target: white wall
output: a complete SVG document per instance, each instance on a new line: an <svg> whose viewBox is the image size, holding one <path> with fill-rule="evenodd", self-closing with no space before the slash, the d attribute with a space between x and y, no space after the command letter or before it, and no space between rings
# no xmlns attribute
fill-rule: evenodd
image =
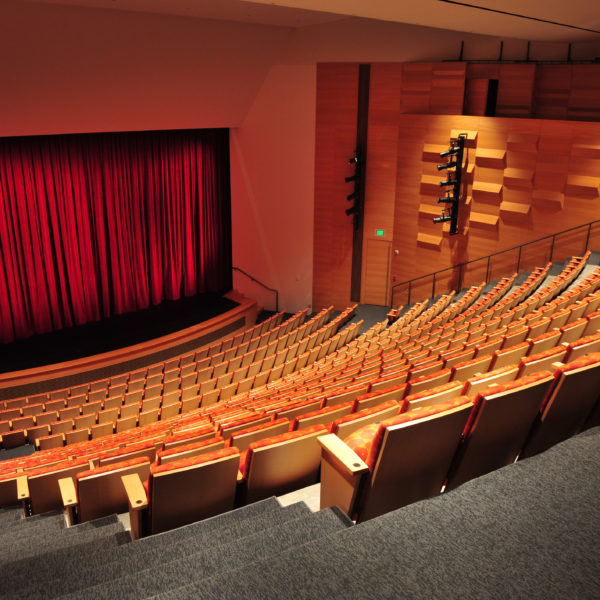
<svg viewBox="0 0 600 600"><path fill-rule="evenodd" d="M242 126L230 130L233 234L233 265L243 269L267 285L280 291L280 308L292 313L311 304L312 282L314 160L316 65L273 66L261 88ZM273 295L261 293L247 278L234 274L234 284L237 289L258 298L266 308L275 309Z"/></svg>

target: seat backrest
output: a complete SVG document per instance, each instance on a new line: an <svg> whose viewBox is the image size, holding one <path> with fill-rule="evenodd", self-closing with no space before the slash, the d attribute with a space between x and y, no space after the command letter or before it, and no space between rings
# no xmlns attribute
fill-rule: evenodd
<svg viewBox="0 0 600 600"><path fill-rule="evenodd" d="M247 504L273 495L280 495L316 483L318 479L321 451L316 437L327 433L327 428L323 425L317 425L312 427L275 436L251 443L247 452L244 463L239 468L245 477L244 494Z"/></svg>
<svg viewBox="0 0 600 600"><path fill-rule="evenodd" d="M152 464L149 486L149 533L158 533L218 514L230 510L234 507L236 484L240 456L237 448L226 448L161 465Z"/></svg>
<svg viewBox="0 0 600 600"><path fill-rule="evenodd" d="M331 428L331 432L337 435L340 439L344 439L350 435L355 431L369 424L381 421L399 414L400 404L394 400L389 400L372 407L337 418L332 424Z"/></svg>
<svg viewBox="0 0 600 600"><path fill-rule="evenodd" d="M269 437L285 433L289 430L290 421L284 417L276 420L244 428L233 433L229 440L229 445L237 447L242 452L248 449L251 443Z"/></svg>
<svg viewBox="0 0 600 600"><path fill-rule="evenodd" d="M69 477L75 478L78 473L85 471L89 469L89 464L87 460L77 460L73 461L67 461L48 467L37 469L28 474L28 482L30 497L30 502L32 514L39 514L54 510L58 510L62 508L62 498L60 492L58 481L63 478Z"/></svg>
<svg viewBox="0 0 600 600"><path fill-rule="evenodd" d="M499 369L492 370L480 375L469 378L465 383L462 393L466 395L474 396L479 392L493 384L505 383L516 379L518 371L518 365L514 364L511 364Z"/></svg>
<svg viewBox="0 0 600 600"><path fill-rule="evenodd" d="M461 434L473 409L473 405L467 397L459 397L442 404L425 407L387 419L370 427L374 429L366 455L359 454L371 469L358 502L357 521L363 521L408 504L438 494L442 488L447 472L460 440ZM366 428L358 431L345 441L354 448L353 437L359 439Z"/></svg>
<svg viewBox="0 0 600 600"><path fill-rule="evenodd" d="M476 397L474 416L465 428L464 437L449 474L447 489L451 489L473 478L514 462L524 445L526 438L546 394L554 378L550 371L542 371L504 384L494 385L484 390Z"/></svg>
<svg viewBox="0 0 600 600"><path fill-rule="evenodd" d="M570 362L576 360L586 354L594 353L600 351L600 333L596 333L591 335L580 338L576 341L572 342L569 344L567 353L565 357L565 362Z"/></svg>
<svg viewBox="0 0 600 600"><path fill-rule="evenodd" d="M159 450L156 455L158 464L166 464L186 458L190 458L199 455L219 450L225 447L225 440L220 436L216 436L212 438L198 442L194 442L168 449Z"/></svg>
<svg viewBox="0 0 600 600"><path fill-rule="evenodd" d="M406 396L402 404L402 412L414 410L421 407L441 404L446 402L461 395L463 386L462 382L456 381L452 381L430 389Z"/></svg>
<svg viewBox="0 0 600 600"><path fill-rule="evenodd" d="M555 380L546 397L541 410L530 432L529 436L521 453L521 458L526 458L543 451L575 434L580 431L586 419L600 398L600 351L583 357L559 367L555 373Z"/></svg>
<svg viewBox="0 0 600 600"><path fill-rule="evenodd" d="M126 461L120 462L110 465L82 472L77 475L78 513L79 521L84 522L112 514L127 512L128 508L128 501L121 477L129 474L136 473L144 483L148 478L150 469L150 461L146 456Z"/></svg>
<svg viewBox="0 0 600 600"><path fill-rule="evenodd" d="M542 370L553 370L552 364L563 360L563 359L568 349L564 346L559 346L522 358L519 363L519 371L517 377L520 378Z"/></svg>
<svg viewBox="0 0 600 600"><path fill-rule="evenodd" d="M294 418L290 426L290 430L297 430L321 424L328 426L335 420L340 417L350 414L353 408L354 402L355 401L351 400L344 403L331 406L326 406L320 409L299 415Z"/></svg>

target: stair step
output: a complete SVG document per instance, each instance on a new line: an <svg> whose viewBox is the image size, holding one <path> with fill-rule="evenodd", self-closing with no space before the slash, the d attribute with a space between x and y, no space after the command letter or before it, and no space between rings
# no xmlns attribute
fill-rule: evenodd
<svg viewBox="0 0 600 600"><path fill-rule="evenodd" d="M202 581L208 575L212 579L219 575L228 578L239 568L245 568L250 564L274 559L282 553L295 546L304 544L318 537L340 531L348 527L352 523L337 509L326 509L317 513L311 513L276 527L271 527L260 532L254 533L242 539L218 545L206 544L206 540L198 541L198 546L205 542L205 547L195 554L169 561L164 560L159 569L150 568L116 580L112 579L101 584L70 595L60 596L63 600L85 597L97 600L119 598L139 599L152 597L159 593L178 587L182 581ZM163 558L169 555L164 553Z"/></svg>
<svg viewBox="0 0 600 600"><path fill-rule="evenodd" d="M57 565L51 556L38 562L36 584L41 580L45 582L45 590L47 594L61 594L99 583L111 578L119 578L131 573L136 568L147 568L151 565L159 565L165 562L165 557L184 557L196 551L198 546L198 539L220 539L234 540L246 536L249 530L259 530L274 522L279 524L310 513L307 507L302 502L283 509L274 497L203 521L181 527L177 529L140 539L131 544L123 544L109 554L103 552L86 555L86 570L83 574L79 564L67 561L63 561ZM21 595L25 596L29 594L29 581L24 575L12 581L13 589L21 589Z"/></svg>

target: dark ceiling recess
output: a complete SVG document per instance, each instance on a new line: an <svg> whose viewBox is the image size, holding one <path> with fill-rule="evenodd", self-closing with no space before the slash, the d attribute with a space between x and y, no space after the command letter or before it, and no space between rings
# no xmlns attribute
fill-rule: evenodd
<svg viewBox="0 0 600 600"><path fill-rule="evenodd" d="M586 28L545 19L501 10L472 4L455 0L438 0L438 1L465 7L501 14L512 16L520 18L545 23L577 30L595 33L600 33L600 30Z"/></svg>

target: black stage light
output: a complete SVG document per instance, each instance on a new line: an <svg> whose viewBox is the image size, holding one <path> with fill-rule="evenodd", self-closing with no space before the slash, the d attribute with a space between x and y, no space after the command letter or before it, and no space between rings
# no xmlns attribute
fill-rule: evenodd
<svg viewBox="0 0 600 600"><path fill-rule="evenodd" d="M353 192L347 196L347 200L349 201L353 200L358 199L359 195L357 191L355 191Z"/></svg>
<svg viewBox="0 0 600 600"><path fill-rule="evenodd" d="M437 165L438 172L439 171L450 168L456 167L457 164L456 161L451 161L447 164Z"/></svg>
<svg viewBox="0 0 600 600"><path fill-rule="evenodd" d="M449 221L451 221L452 217L451 215L440 215L442 216L433 218L433 223L441 223Z"/></svg>
<svg viewBox="0 0 600 600"><path fill-rule="evenodd" d="M452 147L447 150L440 153L440 157L444 158L445 157L455 154L459 152L460 148L459 146L454 146Z"/></svg>
<svg viewBox="0 0 600 600"><path fill-rule="evenodd" d="M345 178L345 182L348 183L352 181L358 180L356 179L358 178L357 174L355 174L351 176Z"/></svg>
<svg viewBox="0 0 600 600"><path fill-rule="evenodd" d="M439 183L440 187L454 185L458 182L454 179L447 179L449 180L442 181Z"/></svg>
<svg viewBox="0 0 600 600"><path fill-rule="evenodd" d="M352 164L358 163L358 159L359 160L357 156L355 156L349 159L348 160L349 163Z"/></svg>
<svg viewBox="0 0 600 600"><path fill-rule="evenodd" d="M438 203L451 203L455 201L454 197L452 196L446 196L444 197L438 197Z"/></svg>
<svg viewBox="0 0 600 600"><path fill-rule="evenodd" d="M358 212L358 207L356 204L351 207L345 210L346 215L357 214Z"/></svg>

